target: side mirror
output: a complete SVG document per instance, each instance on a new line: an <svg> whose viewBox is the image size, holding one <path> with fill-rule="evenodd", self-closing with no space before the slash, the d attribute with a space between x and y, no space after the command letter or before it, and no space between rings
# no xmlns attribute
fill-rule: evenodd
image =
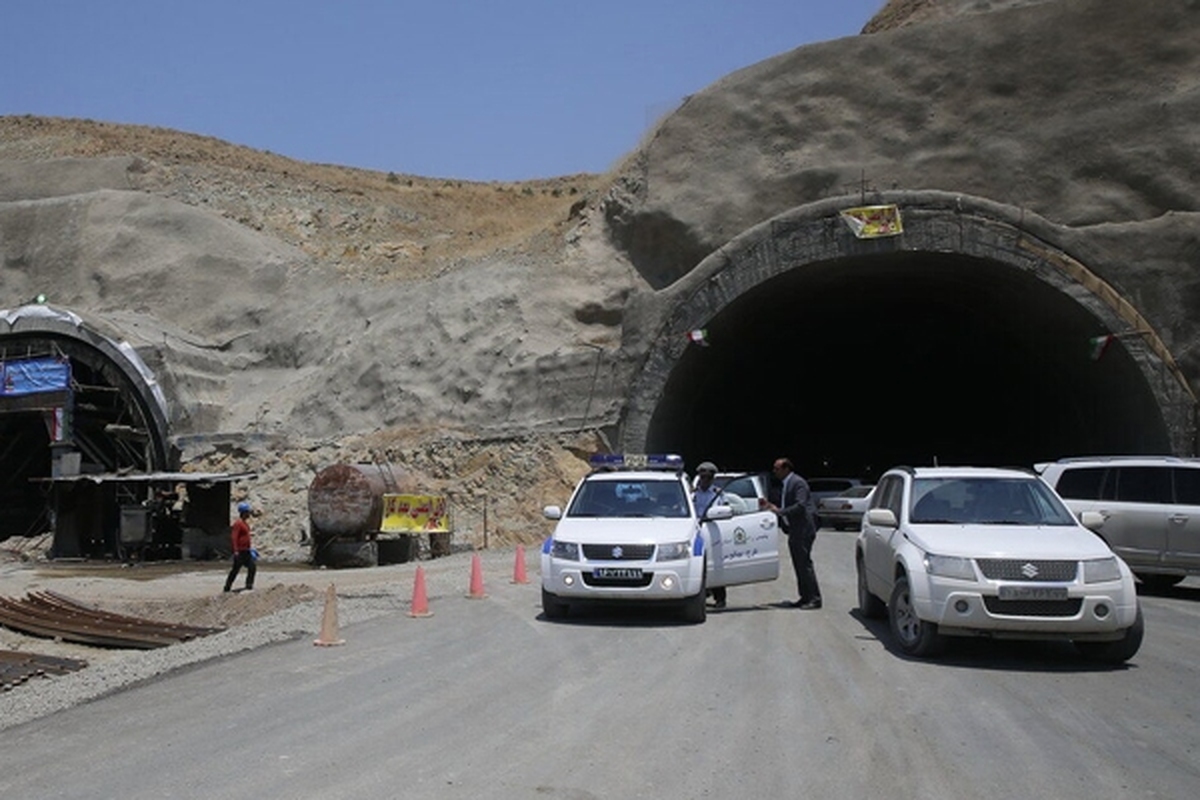
<svg viewBox="0 0 1200 800"><path fill-rule="evenodd" d="M562 516L562 509L556 505L548 505L543 508L543 515L546 519L553 520L559 520Z"/></svg>
<svg viewBox="0 0 1200 800"><path fill-rule="evenodd" d="M1080 522L1084 527L1094 531L1102 527L1106 521L1104 515L1099 512L1093 511L1085 511L1080 514Z"/></svg>
<svg viewBox="0 0 1200 800"><path fill-rule="evenodd" d="M874 508L867 511L867 523L876 527L894 528L898 527L898 522L894 513L891 509L885 508Z"/></svg>
<svg viewBox="0 0 1200 800"><path fill-rule="evenodd" d="M734 516L732 507L725 505L715 505L708 508L704 515L704 519L712 521L725 520L731 519Z"/></svg>

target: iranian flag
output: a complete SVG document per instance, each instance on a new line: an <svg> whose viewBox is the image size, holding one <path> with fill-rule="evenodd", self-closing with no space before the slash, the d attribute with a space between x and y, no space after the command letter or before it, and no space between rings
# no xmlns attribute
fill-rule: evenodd
<svg viewBox="0 0 1200 800"><path fill-rule="evenodd" d="M1110 345L1117 337L1113 334L1106 334L1089 339L1090 351L1091 360L1096 361L1102 357Z"/></svg>
<svg viewBox="0 0 1200 800"><path fill-rule="evenodd" d="M688 332L687 334L689 342L702 346L709 346L707 330L705 329L695 329Z"/></svg>

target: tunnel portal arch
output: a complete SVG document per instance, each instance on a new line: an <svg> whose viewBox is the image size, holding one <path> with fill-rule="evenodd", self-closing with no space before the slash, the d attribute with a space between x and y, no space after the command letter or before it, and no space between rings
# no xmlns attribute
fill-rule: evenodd
<svg viewBox="0 0 1200 800"><path fill-rule="evenodd" d="M165 397L155 378L130 345L103 332L97 325L88 324L75 313L40 304L0 311L0 359L8 363L41 358L60 359L70 363L71 387L69 400L35 394L24 397L0 397L0 538L40 532L47 522L49 484L42 480L56 474L84 473L153 472L176 467L177 454L169 443L169 427Z"/></svg>
<svg viewBox="0 0 1200 800"><path fill-rule="evenodd" d="M863 204L861 198L834 199L792 210L748 230L711 255L667 293L664 320L635 379L616 438L623 449L682 452L689 464L713 458L724 468L758 468L787 453L811 474L858 474L871 478L894 463L982 463L1022 465L1073 455L1167 452L1188 456L1194 452L1196 400L1165 344L1136 308L1083 264L1052 244L1053 226L1007 205L942 192L889 193L871 202L898 205L904 222L901 236L859 240L840 217L840 210ZM1090 339L1111 333L1120 338L1093 360ZM709 347L689 342L688 331L706 328Z"/></svg>

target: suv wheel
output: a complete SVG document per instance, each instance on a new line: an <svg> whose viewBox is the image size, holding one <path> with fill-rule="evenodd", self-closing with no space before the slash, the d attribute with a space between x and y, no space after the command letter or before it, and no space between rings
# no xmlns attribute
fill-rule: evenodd
<svg viewBox="0 0 1200 800"><path fill-rule="evenodd" d="M918 617L912 602L908 577L901 576L896 582L887 605L891 630L894 637L901 650L907 655L915 657L924 657L933 656L941 650L943 642L935 623L924 621Z"/></svg>
<svg viewBox="0 0 1200 800"><path fill-rule="evenodd" d="M1140 604L1133 625L1126 629L1124 637L1120 640L1109 642L1075 642L1075 647L1081 654L1090 659L1112 664L1121 664L1133 657L1139 649L1144 635L1144 623Z"/></svg>
<svg viewBox="0 0 1200 800"><path fill-rule="evenodd" d="M699 624L705 622L707 613L706 598L707 594L706 587L706 580L702 580L699 592L695 595L685 600L682 607L682 618L686 623ZM704 573L706 576L707 570L705 561Z"/></svg>
<svg viewBox="0 0 1200 800"><path fill-rule="evenodd" d="M856 559L858 606L861 613L867 619L883 619L886 615L886 608L884 602L870 592L867 585L864 565L861 557Z"/></svg>
<svg viewBox="0 0 1200 800"><path fill-rule="evenodd" d="M563 602L555 595L542 588L542 605L544 614L547 619L554 620L566 618L569 612L569 606Z"/></svg>

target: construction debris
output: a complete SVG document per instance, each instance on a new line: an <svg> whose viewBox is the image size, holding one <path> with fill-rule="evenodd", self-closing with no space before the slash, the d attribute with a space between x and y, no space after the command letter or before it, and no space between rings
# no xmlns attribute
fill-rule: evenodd
<svg viewBox="0 0 1200 800"><path fill-rule="evenodd" d="M225 629L193 626L161 622L108 612L93 608L51 591L28 592L25 600L0 597L0 626L35 636L104 647L146 649L158 648L218 632Z"/></svg>
<svg viewBox="0 0 1200 800"><path fill-rule="evenodd" d="M33 677L44 677L64 674L82 669L87 666L87 662L83 660L56 657L32 653L0 650L0 691L9 691Z"/></svg>

